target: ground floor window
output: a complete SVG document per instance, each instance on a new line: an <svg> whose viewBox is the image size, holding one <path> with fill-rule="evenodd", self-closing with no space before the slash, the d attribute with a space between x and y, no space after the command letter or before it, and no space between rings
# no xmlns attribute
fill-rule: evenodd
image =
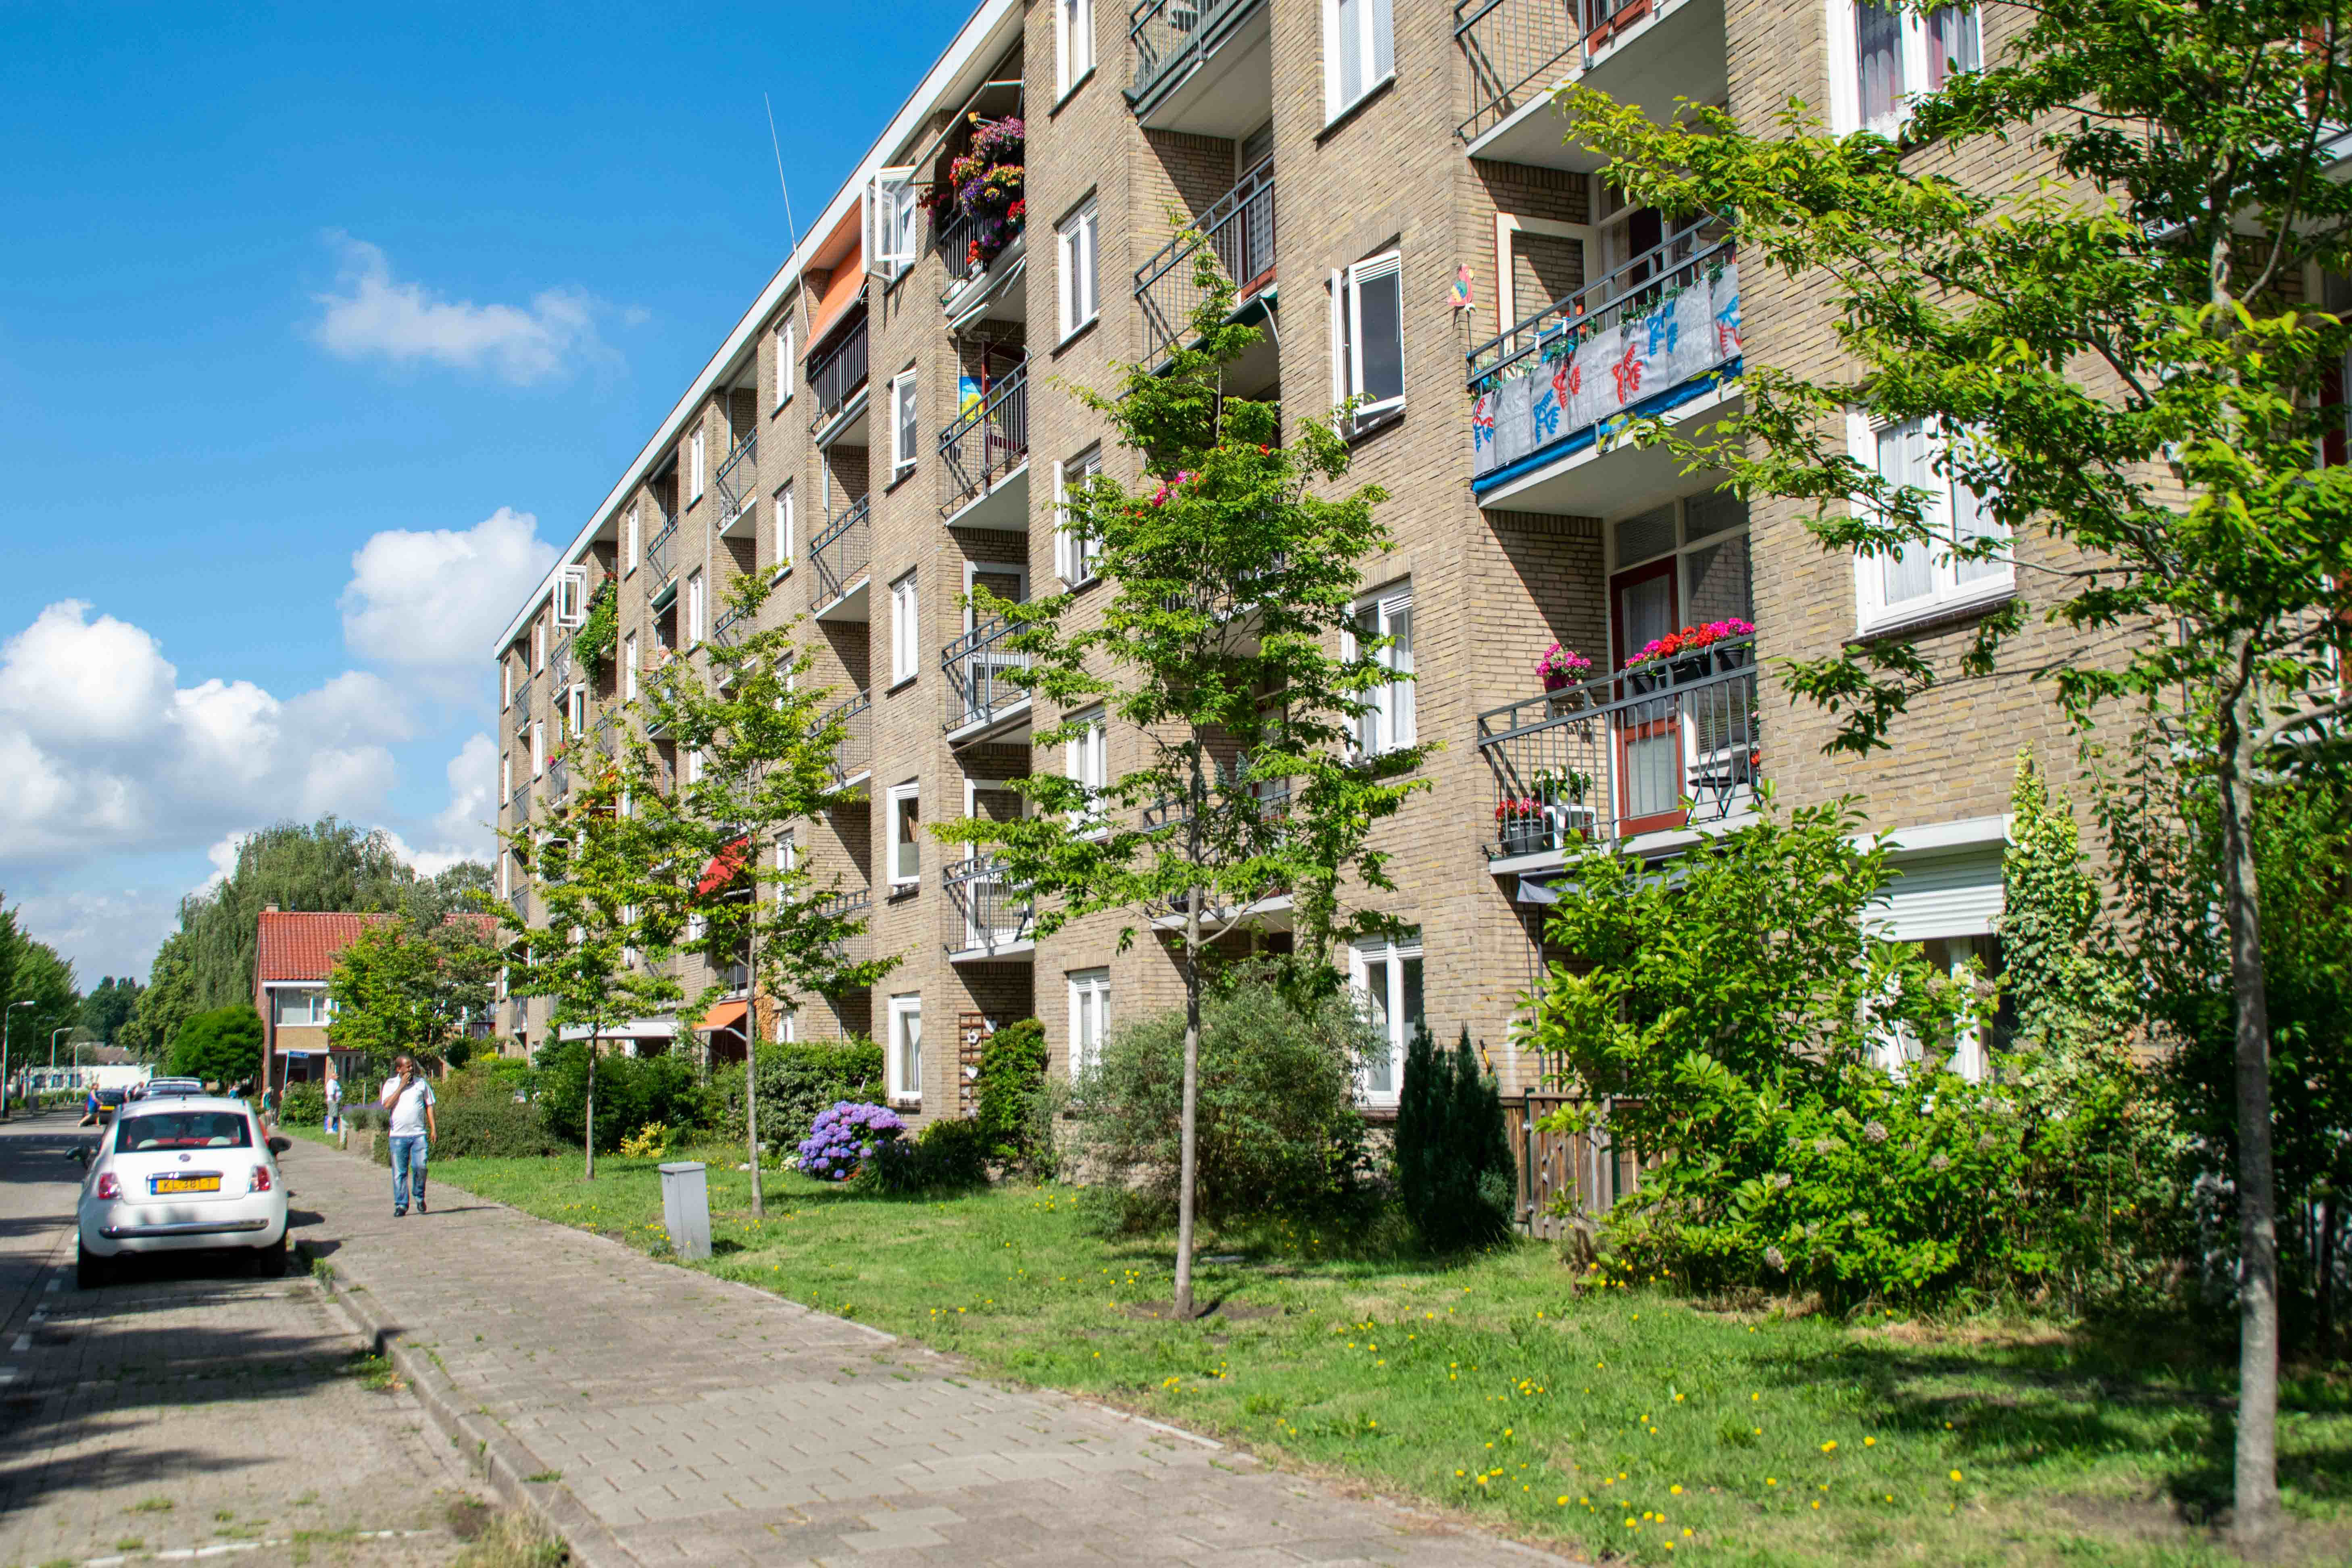
<svg viewBox="0 0 2352 1568"><path fill-rule="evenodd" d="M922 1091L921 1003L919 993L892 996L889 1003L887 1074L888 1094L893 1100L919 1099Z"/></svg>
<svg viewBox="0 0 2352 1568"><path fill-rule="evenodd" d="M1373 1106L1392 1106L1398 1102L1405 1049L1423 1020L1423 951L1419 932L1398 939L1381 939L1357 943L1350 951L1351 981L1386 1051L1365 1063L1362 1082L1363 1098Z"/></svg>
<svg viewBox="0 0 2352 1568"><path fill-rule="evenodd" d="M1108 968L1071 972L1067 974L1070 1016L1069 1062L1073 1075L1081 1073L1097 1062L1108 1033L1110 995Z"/></svg>

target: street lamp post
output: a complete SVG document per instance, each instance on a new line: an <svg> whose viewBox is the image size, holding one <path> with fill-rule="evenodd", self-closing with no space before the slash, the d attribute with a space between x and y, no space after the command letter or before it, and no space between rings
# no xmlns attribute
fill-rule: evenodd
<svg viewBox="0 0 2352 1568"><path fill-rule="evenodd" d="M0 1016L0 1115L5 1115L7 1107L7 1082L9 1032L13 1025L13 1014L16 1009L37 1005L37 999L27 999L9 1004L4 1016Z"/></svg>
<svg viewBox="0 0 2352 1568"><path fill-rule="evenodd" d="M70 1024L53 1029L50 1052L48 1089L55 1090L54 1076L56 1068L56 1052L57 1039L58 1035L71 1032L78 1025Z"/></svg>

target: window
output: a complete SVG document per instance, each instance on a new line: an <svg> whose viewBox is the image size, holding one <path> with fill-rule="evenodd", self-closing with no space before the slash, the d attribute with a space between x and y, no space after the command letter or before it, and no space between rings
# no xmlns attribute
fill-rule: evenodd
<svg viewBox="0 0 2352 1568"><path fill-rule="evenodd" d="M794 327L789 319L778 323L773 333L775 354L775 383L774 402L779 408L789 401L793 392L794 359Z"/></svg>
<svg viewBox="0 0 2352 1568"><path fill-rule="evenodd" d="M704 754L700 747L688 747L686 752L682 764L680 778L683 784L690 786L698 783L702 775L704 761Z"/></svg>
<svg viewBox="0 0 2352 1568"><path fill-rule="evenodd" d="M535 622L532 630L532 650L530 667L533 670L544 670L546 656L546 623L542 620Z"/></svg>
<svg viewBox="0 0 2352 1568"><path fill-rule="evenodd" d="M1393 1105L1399 1098L1404 1053L1423 1021L1423 949L1417 933L1396 941L1383 939L1357 943L1351 950L1351 978L1376 1034L1387 1044L1387 1054L1367 1059L1361 1088L1366 1100L1375 1105Z"/></svg>
<svg viewBox="0 0 2352 1568"><path fill-rule="evenodd" d="M586 570L585 565L575 564L563 567L558 574L554 589L554 621L559 627L577 627L584 619L586 594Z"/></svg>
<svg viewBox="0 0 2352 1568"><path fill-rule="evenodd" d="M1979 15L1973 5L1945 5L1923 16L1874 0L1846 0L1851 18L1842 19L1833 5L1831 31L1833 128L1842 132L1864 129L1892 135L1908 114L1910 98L1918 92L1942 90L1955 75L1982 68Z"/></svg>
<svg viewBox="0 0 2352 1568"><path fill-rule="evenodd" d="M705 486L706 431L698 427L691 433L688 445L689 503L703 495Z"/></svg>
<svg viewBox="0 0 2352 1568"><path fill-rule="evenodd" d="M774 851L774 864L776 874L775 901L780 905L793 901L796 882L793 873L798 866L798 847L795 834L789 830L779 836Z"/></svg>
<svg viewBox="0 0 2352 1568"><path fill-rule="evenodd" d="M892 483L914 469L918 455L918 436L916 373L908 371L896 377L891 384L892 440Z"/></svg>
<svg viewBox="0 0 2352 1568"><path fill-rule="evenodd" d="M622 556L625 574L636 569L639 563L640 546L638 512L634 507L625 514L623 526Z"/></svg>
<svg viewBox="0 0 2352 1568"><path fill-rule="evenodd" d="M544 768L545 753L545 724L543 721L533 721L530 731L530 757L532 776L536 778L541 775Z"/></svg>
<svg viewBox="0 0 2352 1568"><path fill-rule="evenodd" d="M1107 727L1105 710L1099 708L1071 717L1070 723L1080 728L1066 743L1066 774L1087 788L1091 803L1073 814L1073 824L1098 826L1105 814L1101 796L1107 786Z"/></svg>
<svg viewBox="0 0 2352 1568"><path fill-rule="evenodd" d="M775 491L773 507L774 559L778 571L789 569L792 563L795 544L795 500L793 484L788 482Z"/></svg>
<svg viewBox="0 0 2352 1568"><path fill-rule="evenodd" d="M686 645L691 647L702 641L707 632L707 609L705 578L701 569L689 573L686 588Z"/></svg>
<svg viewBox="0 0 2352 1568"><path fill-rule="evenodd" d="M586 688L584 684L574 684L563 695L562 722L564 734L570 739L576 739L585 734L587 726L586 712Z"/></svg>
<svg viewBox="0 0 2352 1568"><path fill-rule="evenodd" d="M866 188L865 198L867 241L867 269L893 280L912 267L917 254L919 200L911 166L881 169Z"/></svg>
<svg viewBox="0 0 2352 1568"><path fill-rule="evenodd" d="M2013 563L2006 552L1985 559L1962 561L1934 542L1914 541L1894 553L1857 557L1858 621L1864 632L1914 620L1921 616L1998 601L2013 592ZM1922 516L1934 541L1958 542L2006 537L1984 500L1951 476L1948 440L1930 420L1874 426L1857 415L1849 432L1854 450L1889 483L1930 492Z"/></svg>
<svg viewBox="0 0 2352 1568"><path fill-rule="evenodd" d="M1057 97L1066 96L1092 70L1095 62L1092 0L1056 0Z"/></svg>
<svg viewBox="0 0 2352 1568"><path fill-rule="evenodd" d="M921 1004L919 993L893 995L888 1004L889 1047L887 1076L888 1095L894 1101L919 1100L922 1089L921 1029Z"/></svg>
<svg viewBox="0 0 2352 1568"><path fill-rule="evenodd" d="M1081 1074L1098 1061L1108 1026L1109 997L1109 971L1105 968L1067 973L1069 1001L1069 1066L1072 1075Z"/></svg>
<svg viewBox="0 0 2352 1568"><path fill-rule="evenodd" d="M1057 235L1057 279L1060 335L1067 339L1094 320L1099 308L1097 291L1097 205L1091 197L1058 227Z"/></svg>
<svg viewBox="0 0 2352 1568"><path fill-rule="evenodd" d="M513 668L510 662L502 658L501 662L502 693L501 703L502 707L511 707L513 700Z"/></svg>
<svg viewBox="0 0 2352 1568"><path fill-rule="evenodd" d="M632 631L623 641L621 679L624 701L633 701L637 698L639 690L639 668L637 656L637 635Z"/></svg>
<svg viewBox="0 0 2352 1568"><path fill-rule="evenodd" d="M1402 410L1404 401L1402 337L1401 258L1393 251L1332 273L1330 281L1335 403L1357 399L1354 419L1359 429L1376 418Z"/></svg>
<svg viewBox="0 0 2352 1568"><path fill-rule="evenodd" d="M1363 645L1381 637L1391 639L1369 656L1400 678L1364 695L1369 709L1358 718L1358 743L1362 754L1374 755L1412 745L1417 736L1413 685L1412 602L1409 582L1360 603L1357 608L1354 633L1344 640L1343 658L1357 658Z"/></svg>
<svg viewBox="0 0 2352 1568"><path fill-rule="evenodd" d="M1393 74L1392 0L1324 0L1324 44L1327 121L1335 119Z"/></svg>
<svg viewBox="0 0 2352 1568"><path fill-rule="evenodd" d="M1057 572L1066 584L1076 585L1094 579L1101 542L1075 520L1065 498L1056 505L1056 542ZM1055 464L1055 494L1059 499L1086 487L1102 469L1101 451L1098 446L1070 460Z"/></svg>
<svg viewBox="0 0 2352 1568"><path fill-rule="evenodd" d="M893 685L914 678L919 669L919 627L917 609L917 574L911 571L890 584L892 679Z"/></svg>
<svg viewBox="0 0 2352 1568"><path fill-rule="evenodd" d="M321 1026L331 1022L331 1006L327 991L321 988L281 988L272 992L277 1023L281 1026Z"/></svg>
<svg viewBox="0 0 2352 1568"><path fill-rule="evenodd" d="M889 880L894 889L919 885L921 874L921 851L919 785L911 782L892 787L887 797L887 830L889 841Z"/></svg>
<svg viewBox="0 0 2352 1568"><path fill-rule="evenodd" d="M502 753L500 764L501 768L501 781L500 795L502 799L512 796L513 791L513 759L510 753Z"/></svg>

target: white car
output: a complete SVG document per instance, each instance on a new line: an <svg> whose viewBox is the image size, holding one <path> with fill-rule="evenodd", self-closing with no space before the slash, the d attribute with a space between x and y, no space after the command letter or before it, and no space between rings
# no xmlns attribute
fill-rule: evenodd
<svg viewBox="0 0 2352 1568"><path fill-rule="evenodd" d="M201 1096L205 1093L201 1080L190 1078L158 1078L150 1080L140 1088L138 1099L152 1100Z"/></svg>
<svg viewBox="0 0 2352 1568"><path fill-rule="evenodd" d="M221 1248L247 1250L258 1273L272 1277L284 1267L288 1218L287 1190L275 1156L291 1145L284 1137L268 1136L244 1101L213 1095L129 1102L95 1142L73 1152L87 1165L79 1202L78 1285L86 1289L103 1284L125 1254Z"/></svg>

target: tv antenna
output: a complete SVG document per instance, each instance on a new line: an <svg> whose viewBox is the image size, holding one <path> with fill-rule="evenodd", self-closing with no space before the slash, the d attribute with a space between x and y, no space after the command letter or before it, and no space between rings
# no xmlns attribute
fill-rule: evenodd
<svg viewBox="0 0 2352 1568"><path fill-rule="evenodd" d="M774 153L780 185L786 209L791 249L797 250L796 226L793 218L788 189L781 159L781 151L772 116L772 106L768 94L763 92L763 105L766 109L772 139L772 149Z"/></svg>

